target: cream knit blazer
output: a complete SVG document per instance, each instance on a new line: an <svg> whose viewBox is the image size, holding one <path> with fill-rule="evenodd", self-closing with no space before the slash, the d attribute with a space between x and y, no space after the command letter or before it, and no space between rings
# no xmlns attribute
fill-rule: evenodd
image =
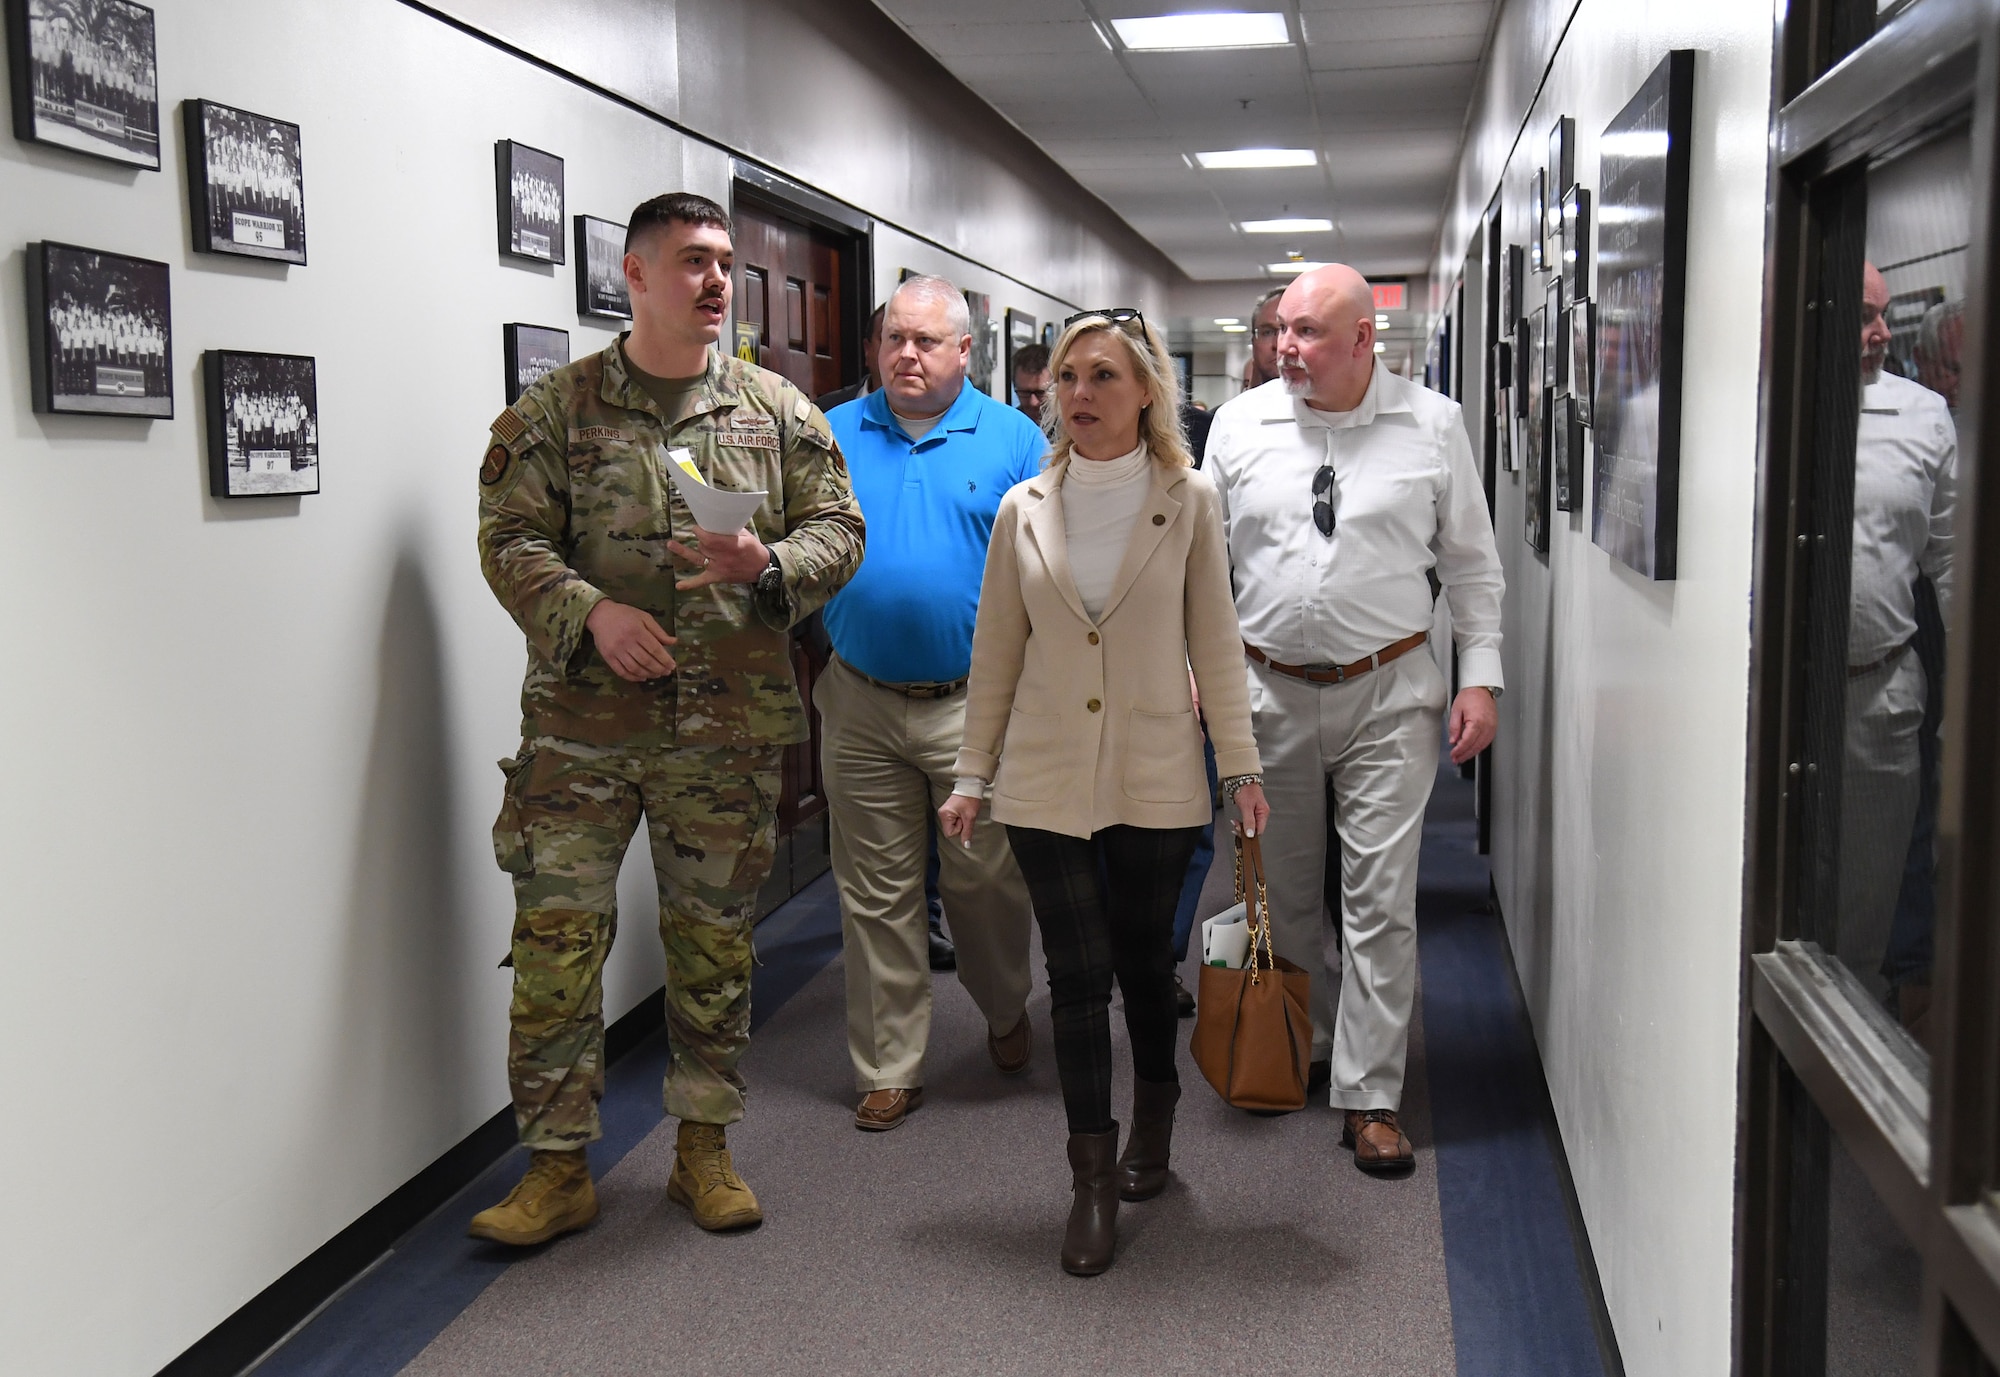
<svg viewBox="0 0 2000 1377"><path fill-rule="evenodd" d="M976 621L962 743L954 774L993 781L992 815L998 822L1085 837L1117 823L1157 829L1200 826L1211 820L1200 728L1188 685L1191 666L1222 777L1261 772L1251 722L1243 645L1233 599L1219 494L1205 473L1152 463L1150 488L1102 615L1094 623L1086 614L1070 573L1060 489L1068 462L1015 486L1002 501L993 527Z"/></svg>

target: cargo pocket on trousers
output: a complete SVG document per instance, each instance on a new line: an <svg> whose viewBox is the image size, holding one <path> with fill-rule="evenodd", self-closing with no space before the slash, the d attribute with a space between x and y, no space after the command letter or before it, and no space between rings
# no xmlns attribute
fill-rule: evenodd
<svg viewBox="0 0 2000 1377"><path fill-rule="evenodd" d="M522 797L533 758L532 750L516 758L503 759L497 762L505 777L502 806L492 830L492 840L496 862L503 871L516 876L528 876L534 873L533 859L523 819Z"/></svg>

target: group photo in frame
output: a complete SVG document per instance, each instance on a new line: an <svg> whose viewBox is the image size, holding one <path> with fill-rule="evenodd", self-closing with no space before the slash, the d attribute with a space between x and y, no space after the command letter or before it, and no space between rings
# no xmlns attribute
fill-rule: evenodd
<svg viewBox="0 0 2000 1377"><path fill-rule="evenodd" d="M5 0L14 130L18 139L59 147L140 169L159 170L162 161L154 10L130 0Z"/></svg>
<svg viewBox="0 0 2000 1377"><path fill-rule="evenodd" d="M579 213L574 219L576 291L578 315L606 320L631 320L632 310L623 264L626 225Z"/></svg>
<svg viewBox="0 0 2000 1377"><path fill-rule="evenodd" d="M495 146L499 244L501 254L544 264L561 265L566 262L564 163L560 157L512 140L499 140Z"/></svg>
<svg viewBox="0 0 2000 1377"><path fill-rule="evenodd" d="M531 386L549 373L571 361L569 332L560 328L521 323L510 323L504 326L504 351L507 404L511 406Z"/></svg>
<svg viewBox="0 0 2000 1377"><path fill-rule="evenodd" d="M171 418L174 413L169 267L166 263L45 240L26 247L32 401L36 412Z"/></svg>
<svg viewBox="0 0 2000 1377"><path fill-rule="evenodd" d="M305 230L301 132L297 124L200 99L189 99L182 106L194 247L199 252L235 255L303 265L307 262Z"/></svg>
<svg viewBox="0 0 2000 1377"><path fill-rule="evenodd" d="M316 388L316 362L312 357L215 349L205 351L202 357L211 495L220 499L315 494L320 491L320 461Z"/></svg>
<svg viewBox="0 0 2000 1377"><path fill-rule="evenodd" d="M1547 343L1547 307L1542 305L1526 317L1528 347L1524 371L1523 397L1526 417L1523 461L1526 469L1524 535L1532 549L1545 554L1549 547L1549 498L1548 403L1554 394L1545 382Z"/></svg>

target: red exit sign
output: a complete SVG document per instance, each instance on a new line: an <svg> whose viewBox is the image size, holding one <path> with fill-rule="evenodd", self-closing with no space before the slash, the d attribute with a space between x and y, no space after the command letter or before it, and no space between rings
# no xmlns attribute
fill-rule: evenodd
<svg viewBox="0 0 2000 1377"><path fill-rule="evenodd" d="M1405 296L1406 284L1402 282L1376 283L1372 287L1374 302L1374 310L1379 311L1392 311L1405 309Z"/></svg>

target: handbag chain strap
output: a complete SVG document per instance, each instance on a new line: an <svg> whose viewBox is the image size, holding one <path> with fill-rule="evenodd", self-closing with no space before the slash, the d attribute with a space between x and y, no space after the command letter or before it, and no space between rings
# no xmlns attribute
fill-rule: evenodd
<svg viewBox="0 0 2000 1377"><path fill-rule="evenodd" d="M1254 919L1250 927L1249 971L1252 986L1261 985L1261 970L1269 969L1275 972L1275 954L1271 944L1268 915L1268 896L1259 841L1254 837L1244 838L1239 823L1235 829L1235 890L1237 901L1246 903L1246 911L1251 907L1249 887L1246 883L1245 862L1248 851L1249 882L1255 889ZM1258 942L1263 942L1263 955L1260 960Z"/></svg>

